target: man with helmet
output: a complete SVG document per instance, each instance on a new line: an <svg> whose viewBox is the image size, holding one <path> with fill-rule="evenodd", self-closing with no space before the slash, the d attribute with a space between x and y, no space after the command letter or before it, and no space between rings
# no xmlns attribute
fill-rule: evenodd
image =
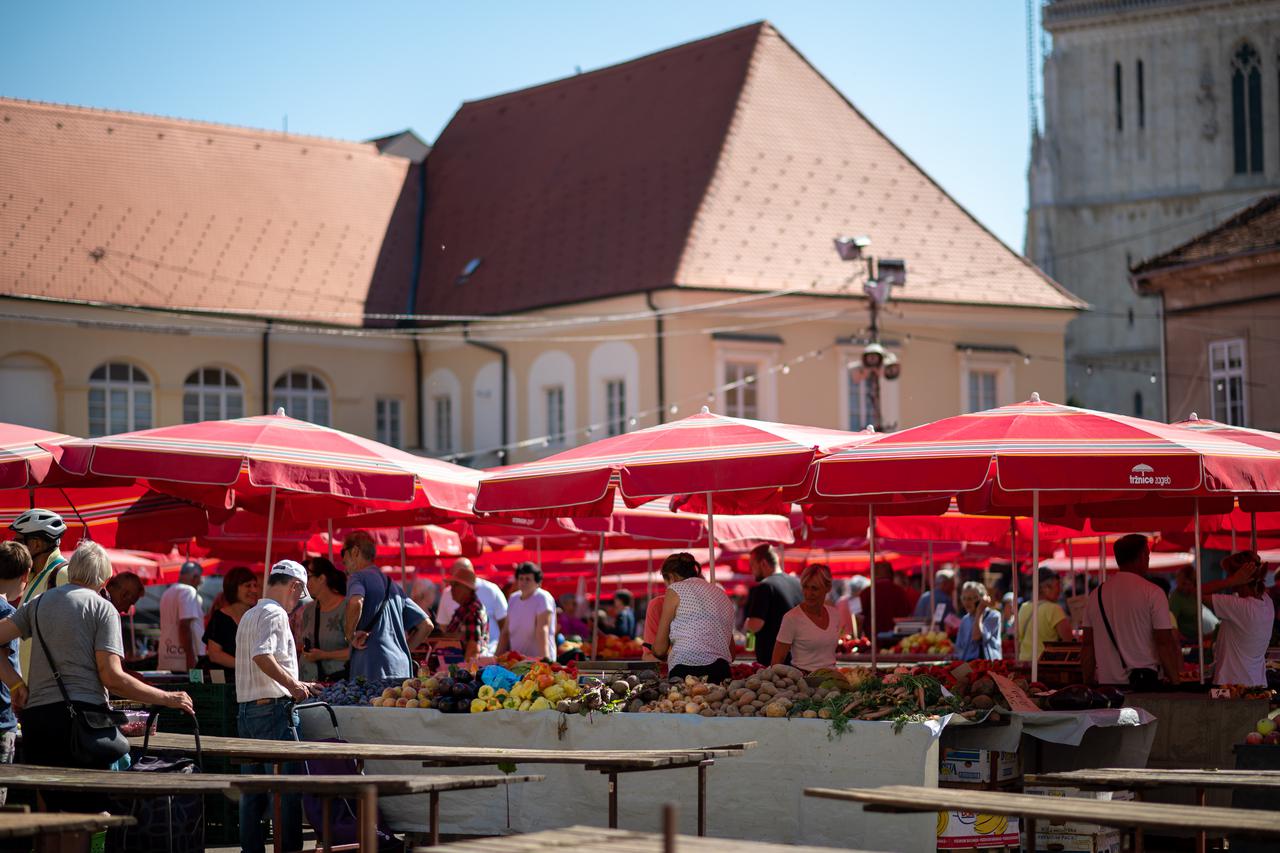
<svg viewBox="0 0 1280 853"><path fill-rule="evenodd" d="M29 601L47 590L67 583L67 559L60 553L59 544L67 528L61 516L49 510L36 508L28 510L17 517L9 527L16 534L15 539L26 546L32 558L31 579L25 590L23 601ZM20 642L19 658L22 672L28 672L31 649L31 639L25 639Z"/></svg>

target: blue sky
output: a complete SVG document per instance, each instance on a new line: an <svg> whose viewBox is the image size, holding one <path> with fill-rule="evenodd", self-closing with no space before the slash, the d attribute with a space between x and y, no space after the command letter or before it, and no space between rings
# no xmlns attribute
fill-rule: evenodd
<svg viewBox="0 0 1280 853"><path fill-rule="evenodd" d="M462 102L607 65L763 18L772 21L832 82L953 195L1008 244L1022 249L1028 148L1024 4L1015 0L873 0L764 2L707 0L620 2L244 2L229 0L216 3L11 0L0 11L0 95L278 129L287 118L289 131L359 140L410 127L430 142Z"/></svg>

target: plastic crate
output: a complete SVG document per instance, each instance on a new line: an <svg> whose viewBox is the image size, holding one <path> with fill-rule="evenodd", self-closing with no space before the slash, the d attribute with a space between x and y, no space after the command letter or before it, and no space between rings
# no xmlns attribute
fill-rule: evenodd
<svg viewBox="0 0 1280 853"><path fill-rule="evenodd" d="M237 736L237 705L234 684L215 684L189 683L177 686L166 686L166 689L180 690L189 694L192 698L201 734L212 736ZM191 733L194 728L191 718L179 711L171 709L160 709L160 733Z"/></svg>

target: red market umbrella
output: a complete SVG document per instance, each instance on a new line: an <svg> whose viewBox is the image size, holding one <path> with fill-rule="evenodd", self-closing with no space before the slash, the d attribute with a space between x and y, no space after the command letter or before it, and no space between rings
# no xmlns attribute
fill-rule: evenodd
<svg viewBox="0 0 1280 853"><path fill-rule="evenodd" d="M9 527L18 516L33 506L53 511L62 516L68 527L61 546L69 550L85 537L106 547L166 552L175 544L205 533L208 527L208 515L205 509L175 497L150 490L143 485L131 484L88 488L51 488L43 487L0 491L0 535L8 537Z"/></svg>
<svg viewBox="0 0 1280 853"><path fill-rule="evenodd" d="M56 478L57 470L53 463L55 454L49 449L77 439L68 435L15 424L0 423L0 490L31 488L47 480L52 470Z"/></svg>
<svg viewBox="0 0 1280 853"><path fill-rule="evenodd" d="M371 509L419 507L444 516L469 516L479 477L478 472L438 460L420 457L361 437L290 418L281 411L276 414L165 427L48 446L61 467L74 474L144 479L157 489L213 506L242 506L266 512L269 545L279 498L294 519L321 519L350 514L352 504Z"/></svg>
<svg viewBox="0 0 1280 853"><path fill-rule="evenodd" d="M881 437L817 461L813 492L818 500L891 498L919 494L981 494L991 507L1023 508L1029 497L1034 527L1039 528L1041 502L1074 507L1079 514L1086 514L1090 503L1173 495L1193 497L1280 491L1280 453L1219 436L1135 418L1047 403L1035 395L1028 402L942 420ZM1033 558L1038 563L1039 539L1033 536ZM1038 574L1032 575L1033 596L1038 596ZM1033 646L1037 639L1038 625L1033 624Z"/></svg>

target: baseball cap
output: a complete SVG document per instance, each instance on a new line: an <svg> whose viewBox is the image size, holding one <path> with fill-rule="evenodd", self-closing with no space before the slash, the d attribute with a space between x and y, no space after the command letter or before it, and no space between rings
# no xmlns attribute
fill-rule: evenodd
<svg viewBox="0 0 1280 853"><path fill-rule="evenodd" d="M306 589L306 585L308 578L306 570L301 564L296 561L288 559L284 559L279 561L272 566L270 571L269 576L281 574L288 576L303 583L304 587L301 598L305 600L310 598L309 594Z"/></svg>

